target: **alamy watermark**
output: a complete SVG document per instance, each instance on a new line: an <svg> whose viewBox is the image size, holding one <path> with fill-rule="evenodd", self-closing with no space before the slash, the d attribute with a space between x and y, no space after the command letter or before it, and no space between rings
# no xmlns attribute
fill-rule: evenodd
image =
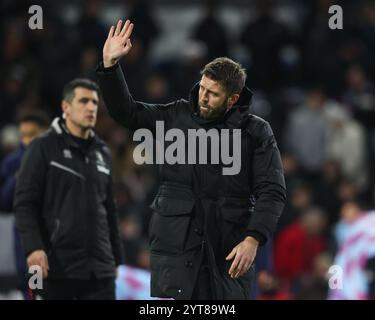
<svg viewBox="0 0 375 320"><path fill-rule="evenodd" d="M28 13L32 15L29 19L28 24L28 25L31 30L42 29L43 29L43 10L41 6L39 5L33 5L28 8ZM328 24L329 28L333 30L339 29L342 30L343 28L343 11L341 6L339 5L333 5L329 7L328 13L333 15L329 18Z"/></svg>
<svg viewBox="0 0 375 320"><path fill-rule="evenodd" d="M334 30L338 29L342 30L343 28L343 10L341 6L339 5L333 5L329 7L328 13L333 14L329 19L328 21L328 25L330 29Z"/></svg>
<svg viewBox="0 0 375 320"><path fill-rule="evenodd" d="M337 265L333 265L329 268L328 273L328 285L331 290L342 290L343 288L343 270L341 266Z"/></svg>
<svg viewBox="0 0 375 320"><path fill-rule="evenodd" d="M33 5L29 7L28 13L33 15L29 18L28 25L31 30L42 29L43 29L43 10L41 6L39 5Z"/></svg>
<svg viewBox="0 0 375 320"><path fill-rule="evenodd" d="M31 275L29 279L28 284L29 288L33 290L38 289L43 289L43 273L42 268L38 265L33 265L29 267L28 272Z"/></svg>
<svg viewBox="0 0 375 320"><path fill-rule="evenodd" d="M223 164L222 175L235 175L239 173L241 169L241 129L223 129L219 130L213 128L208 130L200 129L187 129L187 136L181 129L175 128L164 131L164 121L156 121L155 139L157 142L156 155L154 160L154 138L151 130L143 128L135 131L133 137L133 141L141 142L135 148L133 152L133 158L135 163L140 164L162 164L166 163L171 164ZM166 149L165 142L172 142ZM210 151L208 142L210 138Z"/></svg>

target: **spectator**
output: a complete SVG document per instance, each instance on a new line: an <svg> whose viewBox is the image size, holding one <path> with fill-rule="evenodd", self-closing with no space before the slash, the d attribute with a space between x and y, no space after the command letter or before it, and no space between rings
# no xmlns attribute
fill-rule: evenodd
<svg viewBox="0 0 375 320"><path fill-rule="evenodd" d="M331 105L326 108L324 113L328 121L329 125L326 148L326 158L337 161L341 169L342 174L344 178L352 182L359 191L364 191L368 185L368 168L366 146L366 137L364 129L361 124L350 118L341 105Z"/></svg>
<svg viewBox="0 0 375 320"><path fill-rule="evenodd" d="M327 102L325 95L321 89L315 88L308 92L305 103L291 113L288 118L288 123L285 132L285 145L287 150L295 155L303 171L309 176L317 176L322 168L324 163L328 129L328 124L323 112Z"/></svg>
<svg viewBox="0 0 375 320"><path fill-rule="evenodd" d="M323 169L321 178L313 185L313 189L314 197L316 204L324 208L328 215L328 222L330 228L336 223L339 218L340 205L340 201L339 196L337 191L339 187L340 182L342 178L340 167L338 162L334 160L327 160L324 162Z"/></svg>
<svg viewBox="0 0 375 320"><path fill-rule="evenodd" d="M0 187L0 210L6 212L12 212L13 208L13 201L16 178L16 174L19 169L20 165L25 149L31 142L35 138L39 136L46 131L49 125L49 120L47 115L40 111L24 115L19 121L18 129L20 135L21 143L17 150L10 154L3 160L1 164L0 179L1 183Z"/></svg>
<svg viewBox="0 0 375 320"><path fill-rule="evenodd" d="M302 276L306 273L311 272L313 265L314 258L324 251L326 244L324 234L326 223L326 215L321 209L313 208L305 211L300 218L282 231L275 240L274 254L275 272L282 281L283 285L289 286L294 284Z"/></svg>
<svg viewBox="0 0 375 320"><path fill-rule="evenodd" d="M217 17L217 13L219 5L219 0L205 0L205 14L203 18L194 28L191 38L197 41L199 41L206 45L207 53L207 58L205 63L217 57L224 56L228 56L229 50L229 44L227 30Z"/></svg>
<svg viewBox="0 0 375 320"><path fill-rule="evenodd" d="M19 121L18 129L19 129L21 143L17 150L7 156L1 164L0 179L1 183L0 188L0 211L7 212L13 212L13 203L16 181L16 175L20 167L21 163L26 147L37 137L43 134L47 130L50 121L47 115L40 111L38 111L23 116ZM25 254L18 232L14 228L14 239L17 274L17 287L22 293L25 300L30 299L26 276L27 272Z"/></svg>
<svg viewBox="0 0 375 320"><path fill-rule="evenodd" d="M257 0L258 15L256 19L248 24L241 33L240 40L247 50L251 58L251 64L249 68L250 80L250 86L264 90L270 90L279 85L282 78L279 58L281 50L288 40L288 34L285 27L272 16L272 5L270 0Z"/></svg>

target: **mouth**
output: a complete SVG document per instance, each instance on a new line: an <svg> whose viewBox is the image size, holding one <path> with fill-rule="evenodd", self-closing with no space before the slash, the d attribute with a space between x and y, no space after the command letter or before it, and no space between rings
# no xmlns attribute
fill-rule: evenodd
<svg viewBox="0 0 375 320"><path fill-rule="evenodd" d="M200 109L200 110L205 112L209 111L209 108L205 106L202 106L201 104Z"/></svg>

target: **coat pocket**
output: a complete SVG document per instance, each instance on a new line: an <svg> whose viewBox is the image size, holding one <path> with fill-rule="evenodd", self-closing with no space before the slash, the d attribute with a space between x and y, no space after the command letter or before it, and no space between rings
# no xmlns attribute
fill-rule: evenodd
<svg viewBox="0 0 375 320"><path fill-rule="evenodd" d="M156 197L151 206L154 212L150 222L149 232L150 234L150 247L152 251L154 251L169 254L178 254L183 252L187 236L190 226L195 201L192 195L188 195L183 198L172 197L172 195L164 195L159 193Z"/></svg>
<svg viewBox="0 0 375 320"><path fill-rule="evenodd" d="M193 261L195 256L192 252L182 255L174 256L158 254L151 252L151 296L166 298L173 298L177 300L181 300L190 299L194 285L194 276L196 273L197 268L186 268L186 261Z"/></svg>

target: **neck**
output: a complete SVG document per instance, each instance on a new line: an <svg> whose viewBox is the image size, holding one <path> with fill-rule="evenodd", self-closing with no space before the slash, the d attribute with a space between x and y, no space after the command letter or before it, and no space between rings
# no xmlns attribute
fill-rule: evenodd
<svg viewBox="0 0 375 320"><path fill-rule="evenodd" d="M70 134L76 137L84 139L88 139L90 130L89 128L83 128L79 126L78 126L68 119L66 119L65 123Z"/></svg>

